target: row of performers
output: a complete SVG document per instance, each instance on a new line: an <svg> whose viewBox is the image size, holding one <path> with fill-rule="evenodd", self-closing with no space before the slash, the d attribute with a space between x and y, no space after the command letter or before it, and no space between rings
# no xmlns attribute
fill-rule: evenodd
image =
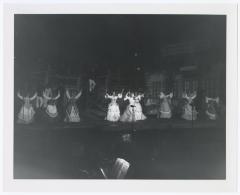
<svg viewBox="0 0 240 195"><path fill-rule="evenodd" d="M42 117L46 119L48 121L58 121L59 117L59 112L57 108L57 102L61 96L60 92L59 92L54 96L51 88L47 88L43 91L42 96L40 96L36 93L32 96L30 97L29 95L23 96L18 92L17 94L18 98L22 101L22 105L18 114L18 123L29 124L33 122L35 117L36 112L35 109L36 108ZM64 120L66 122L80 122L80 118L79 113L77 106L77 100L81 97L82 93L82 91L70 90L72 91L66 90L65 94L67 99L67 103L66 114ZM33 103L35 103L35 106L33 106Z"/></svg>
<svg viewBox="0 0 240 195"><path fill-rule="evenodd" d="M112 95L106 94L104 98L112 99L109 105L106 120L114 122L118 121L127 122L142 120L145 120L147 117L143 114L142 107L140 103L141 100L144 96L144 94L131 93L129 92L124 96L124 101L128 100L129 104L122 115L120 115L120 111L119 106L116 99L122 99L122 94L117 94L113 93ZM196 120L198 113L193 103L194 99L197 97L197 93L195 92L189 94L183 93L182 97L185 101L182 111L181 118L187 120ZM172 111L171 100L173 97L173 93L165 94L162 91L159 96L161 102L157 113L157 118L161 118L168 119L172 118ZM216 107L219 103L219 98L213 98L205 97L206 105L207 105L205 113L207 117L211 120L217 120L217 112Z"/></svg>
<svg viewBox="0 0 240 195"><path fill-rule="evenodd" d="M17 95L20 100L22 100L22 105L20 110L18 114L18 123L28 124L33 122L35 114L35 110L33 106L33 100L36 104L36 109L41 110L44 114L48 118L53 120L59 117L58 109L57 108L56 103L61 96L59 92L56 96L53 96L50 89L45 89L40 97L36 92L31 98L29 95L23 96L19 93ZM144 98L144 94L134 93L127 92L124 97L123 101L128 101L129 103L125 110L123 114L121 115L119 107L117 100L123 98L123 93L116 94L114 91L111 95L107 94L105 96L106 99L110 99L111 101L108 106L107 114L105 119L109 121L115 122L119 121L126 122L130 122L144 120L147 118L144 114L140 101ZM66 90L65 94L67 98L67 103L66 112L64 120L66 122L80 122L79 112L76 101L82 96L82 91L70 90L72 91ZM198 112L196 110L195 106L193 106L193 101L197 96L196 92L188 95L184 92L183 97L186 101L185 105L184 105L181 117L186 120L196 120ZM161 92L159 96L161 103L159 107L158 118L164 118L169 119L172 117L171 100L173 96L173 93L167 94ZM210 120L215 120L217 117L217 113L214 105L219 102L219 98L210 98L206 97L206 101L207 105L206 114Z"/></svg>

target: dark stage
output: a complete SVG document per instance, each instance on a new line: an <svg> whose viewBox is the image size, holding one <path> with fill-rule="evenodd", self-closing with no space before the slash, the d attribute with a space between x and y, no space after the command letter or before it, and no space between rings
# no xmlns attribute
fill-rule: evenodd
<svg viewBox="0 0 240 195"><path fill-rule="evenodd" d="M64 124L46 125L48 126L34 124L26 126L20 125L15 125L14 150L14 179L102 179L99 169L99 167L110 167L113 160L119 157L128 160L131 165L128 172L127 179L225 179L225 160L226 156L225 151L225 125L221 119L216 121L205 121L198 120L193 122L176 119L164 120L150 119L132 124L130 123L112 123L101 120L94 122L86 117L85 116L80 124ZM123 136L127 134L131 134L130 140L123 140Z"/></svg>
<svg viewBox="0 0 240 195"><path fill-rule="evenodd" d="M117 158L123 158L131 164L126 179L226 179L226 57L226 15L201 15L123 14L15 14L14 19L14 163L14 179L103 179L99 168L109 169ZM104 120L104 116L108 121L125 121L113 123ZM133 120L141 120L134 123L126 123ZM149 116L172 119L157 119Z"/></svg>

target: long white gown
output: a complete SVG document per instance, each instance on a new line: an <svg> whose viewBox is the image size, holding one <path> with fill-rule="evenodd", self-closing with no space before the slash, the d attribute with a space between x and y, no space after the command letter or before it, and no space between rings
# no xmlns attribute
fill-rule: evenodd
<svg viewBox="0 0 240 195"><path fill-rule="evenodd" d="M18 123L29 124L33 122L35 113L34 109L31 103L31 101L35 99L37 96L37 94L36 94L32 97L31 98L27 96L28 97L22 97L18 92L18 97L22 100L23 100L24 103L20 110L19 114L18 115L18 121L17 121Z"/></svg>
<svg viewBox="0 0 240 195"><path fill-rule="evenodd" d="M136 121L141 120L145 120L147 117L143 114L142 107L140 103L141 99L143 96L139 95L135 97L135 119Z"/></svg>
<svg viewBox="0 0 240 195"><path fill-rule="evenodd" d="M142 109L142 105L141 107L140 101L143 96L141 95L134 96L130 96L126 95L127 96L123 99L129 101L129 105L127 107L125 111L120 118L120 121L125 122L133 122L141 120L145 120L147 117L143 114Z"/></svg>
<svg viewBox="0 0 240 195"><path fill-rule="evenodd" d="M186 104L184 106L183 111L182 118L186 120L196 120L197 118L197 112L194 105L193 108L191 104L196 97L196 94L192 95L189 97L185 94L184 93L183 98L185 98L187 100Z"/></svg>
<svg viewBox="0 0 240 195"><path fill-rule="evenodd" d="M135 99L134 101L134 96L130 96L126 95L124 99L124 101L128 100L129 102L129 104L126 108L123 114L121 115L120 120L122 122L132 122L136 121L135 114L136 110Z"/></svg>
<svg viewBox="0 0 240 195"><path fill-rule="evenodd" d="M108 108L106 120L113 122L115 122L119 121L120 117L120 111L118 103L117 105L117 100L118 98L122 98L122 95L120 94L116 95L118 96L114 95L111 95L111 96L107 94L106 94L105 98L110 99L111 99L111 101L108 106Z"/></svg>
<svg viewBox="0 0 240 195"><path fill-rule="evenodd" d="M172 114L170 106L170 102L173 95L172 94L171 92L169 95L166 95L162 92L161 91L160 98L162 101L160 105L159 111L160 115L159 117L161 118L165 118L168 119L172 117Z"/></svg>

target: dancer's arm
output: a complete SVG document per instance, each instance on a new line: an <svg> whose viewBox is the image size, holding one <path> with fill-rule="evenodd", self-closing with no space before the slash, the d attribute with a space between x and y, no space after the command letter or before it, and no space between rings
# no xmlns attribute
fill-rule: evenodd
<svg viewBox="0 0 240 195"><path fill-rule="evenodd" d="M106 92L105 98L108 99L108 98L111 99L113 97L111 96L107 93Z"/></svg>
<svg viewBox="0 0 240 195"><path fill-rule="evenodd" d="M170 98L174 97L173 96L173 93L172 92L167 96Z"/></svg>
<svg viewBox="0 0 240 195"><path fill-rule="evenodd" d="M139 95L135 98L139 99L139 102L141 100L143 96L141 95Z"/></svg>
<svg viewBox="0 0 240 195"><path fill-rule="evenodd" d="M165 94L162 92L161 91L159 97L160 99L164 98Z"/></svg>
<svg viewBox="0 0 240 195"><path fill-rule="evenodd" d="M208 97L205 97L205 102L208 103L209 99Z"/></svg>
<svg viewBox="0 0 240 195"><path fill-rule="evenodd" d="M51 100L51 98L46 95L44 91L43 93L43 97L48 100Z"/></svg>
<svg viewBox="0 0 240 195"><path fill-rule="evenodd" d="M76 99L80 98L82 94L82 90L75 96L75 100Z"/></svg>
<svg viewBox="0 0 240 195"><path fill-rule="evenodd" d="M67 88L66 91L66 95L69 100L71 98L69 92Z"/></svg>
<svg viewBox="0 0 240 195"><path fill-rule="evenodd" d="M37 97L37 93L35 93L30 99L31 101L35 99Z"/></svg>
<svg viewBox="0 0 240 195"><path fill-rule="evenodd" d="M124 100L125 101L129 99L129 97L126 93Z"/></svg>
<svg viewBox="0 0 240 195"><path fill-rule="evenodd" d="M186 94L185 97L188 101L188 102L192 102L193 99Z"/></svg>
<svg viewBox="0 0 240 195"><path fill-rule="evenodd" d="M197 97L197 93L195 91L192 97L192 99L195 99Z"/></svg>
<svg viewBox="0 0 240 195"><path fill-rule="evenodd" d="M186 93L183 93L182 96L182 98L186 98Z"/></svg>
<svg viewBox="0 0 240 195"><path fill-rule="evenodd" d="M182 97L188 101L189 103L190 99L187 95L187 93L184 93Z"/></svg>
<svg viewBox="0 0 240 195"><path fill-rule="evenodd" d="M58 90L58 95L54 98L52 99L56 100L59 99L60 95L60 92Z"/></svg>
<svg viewBox="0 0 240 195"><path fill-rule="evenodd" d="M20 92L18 92L17 95L22 101L23 99L23 98L20 94Z"/></svg>
<svg viewBox="0 0 240 195"><path fill-rule="evenodd" d="M118 98L122 98L122 93L120 94L118 94Z"/></svg>
<svg viewBox="0 0 240 195"><path fill-rule="evenodd" d="M122 89L121 93L119 93L117 97L121 99L123 96L124 89Z"/></svg>

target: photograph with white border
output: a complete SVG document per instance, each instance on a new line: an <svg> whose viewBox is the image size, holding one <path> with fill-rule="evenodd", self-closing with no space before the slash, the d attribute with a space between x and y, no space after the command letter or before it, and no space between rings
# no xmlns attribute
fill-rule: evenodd
<svg viewBox="0 0 240 195"><path fill-rule="evenodd" d="M13 192L42 192L117 191L122 192L129 191L154 192L165 191L224 192L237 190L237 129L238 120L237 93L237 4L192 4L188 3L182 4L146 4L115 4L59 3L31 4L3 3L3 169L3 183L4 191Z"/></svg>

